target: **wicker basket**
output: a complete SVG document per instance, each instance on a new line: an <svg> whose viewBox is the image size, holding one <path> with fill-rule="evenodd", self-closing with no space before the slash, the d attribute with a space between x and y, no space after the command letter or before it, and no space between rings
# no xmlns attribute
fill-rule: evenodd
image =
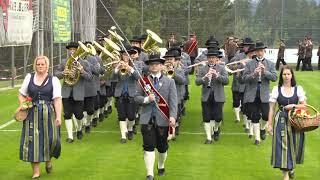
<svg viewBox="0 0 320 180"><path fill-rule="evenodd" d="M306 108L302 110L303 109L295 109L294 111L290 110L289 113L289 119L291 124L296 130L305 132L314 130L318 128L320 124L320 115L318 111L313 107L310 105L306 105ZM301 115L301 114L302 111L309 114Z"/></svg>

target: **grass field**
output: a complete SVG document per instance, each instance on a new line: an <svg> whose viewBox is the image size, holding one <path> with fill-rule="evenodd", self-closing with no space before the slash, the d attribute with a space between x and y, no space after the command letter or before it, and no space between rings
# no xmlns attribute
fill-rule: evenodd
<svg viewBox="0 0 320 180"><path fill-rule="evenodd" d="M235 124L233 115L230 85L225 87L227 99L224 108L224 119L220 141L209 145L203 145L205 137L201 120L200 87L196 87L193 82L190 88L191 98L187 104L187 114L183 119L182 133L175 142L170 142L169 154L166 164L166 176L160 178L156 176L155 179L172 180L205 180L209 179L224 180L272 180L281 179L281 172L270 165L271 147L271 140L270 136L258 147L253 145L253 141L249 140L243 131L242 124ZM66 132L62 131L62 155L58 160L54 160L54 172L48 176L45 172L43 163L41 179L77 179L136 180L145 178L145 170L143 156L141 134L135 135L134 140L124 144L119 143L120 136L115 108L112 115L106 120L98 125L91 134L85 135L82 141L76 141L72 144L65 144ZM0 130L0 180L5 179L30 179L32 173L30 165L19 160L19 145L21 124L16 122ZM320 173L320 132L316 130L306 135L305 163L296 168L296 180L308 180L319 179ZM308 103L320 109L320 72L299 72L297 75L298 83L302 85L307 93ZM12 119L12 115L17 105L17 89L0 92L0 126Z"/></svg>

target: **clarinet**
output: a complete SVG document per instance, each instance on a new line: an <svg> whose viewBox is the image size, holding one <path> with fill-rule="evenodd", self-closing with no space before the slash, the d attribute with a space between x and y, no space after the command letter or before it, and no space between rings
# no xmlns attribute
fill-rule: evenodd
<svg viewBox="0 0 320 180"><path fill-rule="evenodd" d="M209 81L207 87L207 88L211 88L212 74L209 79ZM212 69L214 69L215 65L214 67L214 64L208 64L209 68L209 70Z"/></svg>

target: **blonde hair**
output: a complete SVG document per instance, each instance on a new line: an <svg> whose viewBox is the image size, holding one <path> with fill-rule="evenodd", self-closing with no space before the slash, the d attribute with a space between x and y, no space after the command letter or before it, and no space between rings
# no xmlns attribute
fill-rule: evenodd
<svg viewBox="0 0 320 180"><path fill-rule="evenodd" d="M38 60L43 59L44 59L47 66L47 73L49 71L50 63L50 62L47 56L41 55L39 56L37 56L34 61L33 65L33 69L36 73L36 65Z"/></svg>

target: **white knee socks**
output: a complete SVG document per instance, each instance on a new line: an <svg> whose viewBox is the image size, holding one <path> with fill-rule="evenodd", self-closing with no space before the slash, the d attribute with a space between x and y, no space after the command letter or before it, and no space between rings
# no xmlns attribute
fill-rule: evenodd
<svg viewBox="0 0 320 180"><path fill-rule="evenodd" d="M255 140L261 141L260 140L260 123L252 123L253 125L253 130L255 138Z"/></svg>
<svg viewBox="0 0 320 180"><path fill-rule="evenodd" d="M240 122L240 113L241 109L238 107L236 108L234 108L235 115L236 117L236 121Z"/></svg>
<svg viewBox="0 0 320 180"><path fill-rule="evenodd" d="M66 119L65 121L66 131L67 129L68 138L73 139L73 123L71 119Z"/></svg>
<svg viewBox="0 0 320 180"><path fill-rule="evenodd" d="M144 151L144 159L147 172L147 176L148 175L154 176L154 171L153 173L155 158L155 151Z"/></svg>
<svg viewBox="0 0 320 180"><path fill-rule="evenodd" d="M212 129L210 123L205 122L204 125L205 132L207 137L207 140L212 140L211 136L212 134Z"/></svg>
<svg viewBox="0 0 320 180"><path fill-rule="evenodd" d="M134 119L133 121L127 121L128 125L128 131L133 131L133 127L135 123Z"/></svg>
<svg viewBox="0 0 320 180"><path fill-rule="evenodd" d="M167 152L163 153L157 153L159 154L158 163L158 168L160 169L164 169L165 162L167 157Z"/></svg>
<svg viewBox="0 0 320 180"><path fill-rule="evenodd" d="M121 136L122 139L126 139L126 134L128 130L127 129L127 122L125 121L119 121L120 128Z"/></svg>
<svg viewBox="0 0 320 180"><path fill-rule="evenodd" d="M215 126L214 124L214 130L215 132L218 131L218 130L220 126L221 122L218 122L214 121Z"/></svg>

